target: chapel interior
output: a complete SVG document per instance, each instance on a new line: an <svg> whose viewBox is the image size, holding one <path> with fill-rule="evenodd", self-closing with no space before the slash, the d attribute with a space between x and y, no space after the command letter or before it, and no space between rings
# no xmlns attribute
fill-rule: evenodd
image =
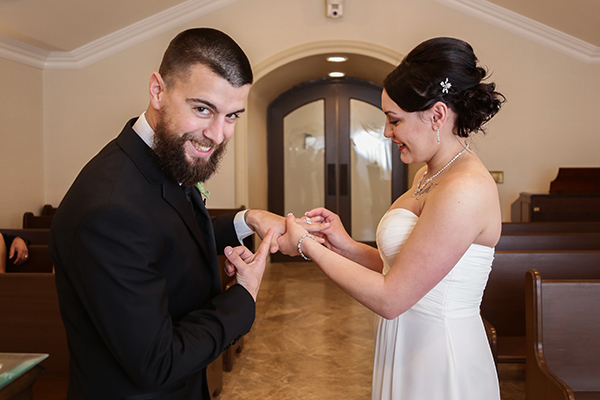
<svg viewBox="0 0 600 400"><path fill-rule="evenodd" d="M593 301L600 292L600 138L596 119L600 89L600 3L594 0L534 0L526 2L511 0L311 0L100 0L90 4L74 1L0 0L0 216L0 233L28 238L30 259L23 265L7 264L6 273L0 273L0 399L62 400L67 393L68 349L60 315L47 239L54 212L83 165L119 133L126 120L140 114L148 105L148 78L157 68L166 45L175 34L193 26L211 26L231 34L247 53L256 76L246 106L218 173L205 184L212 194L206 205L212 216L253 207L296 216L319 205L334 209L351 224L353 238L374 246L377 223L393 199L410 187L421 164L405 165L381 132L385 117L379 110L382 80L417 43L434 36L456 36L469 42L507 100L499 114L470 143L496 181L501 204L503 230L480 309L498 374L502 400L600 399L600 320ZM344 293L311 262L271 254L257 300L256 319L251 332L209 366L208 377L212 400L292 399L297 400L370 399L374 348L375 314ZM331 88L350 87L350 95L335 95L336 107L328 107ZM231 282L221 274L223 291ZM6 369L21 362L18 373Z"/></svg>

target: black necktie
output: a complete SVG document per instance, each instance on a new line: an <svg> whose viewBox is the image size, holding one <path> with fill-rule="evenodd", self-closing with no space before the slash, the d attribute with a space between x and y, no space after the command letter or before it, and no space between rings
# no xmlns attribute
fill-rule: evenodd
<svg viewBox="0 0 600 400"><path fill-rule="evenodd" d="M188 186L184 186L183 189L185 194L188 201L191 202L191 199L192 187Z"/></svg>
<svg viewBox="0 0 600 400"><path fill-rule="evenodd" d="M200 211L193 198L193 191L195 190L194 186L185 186L187 187L183 187L184 192L188 201L191 205L193 209L197 219L198 219Z"/></svg>

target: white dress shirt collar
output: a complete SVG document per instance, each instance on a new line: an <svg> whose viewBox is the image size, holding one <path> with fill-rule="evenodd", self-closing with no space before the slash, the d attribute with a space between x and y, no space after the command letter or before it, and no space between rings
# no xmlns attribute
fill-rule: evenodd
<svg viewBox="0 0 600 400"><path fill-rule="evenodd" d="M145 116L145 112L143 112L135 123L132 128L138 135L149 147L153 148L153 142L154 132L147 121Z"/></svg>

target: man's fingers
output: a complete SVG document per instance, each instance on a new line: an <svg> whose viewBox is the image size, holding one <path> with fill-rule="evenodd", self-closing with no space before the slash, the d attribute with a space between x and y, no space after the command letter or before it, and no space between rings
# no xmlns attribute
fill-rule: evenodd
<svg viewBox="0 0 600 400"><path fill-rule="evenodd" d="M241 257L240 253L244 254L243 248L239 247L233 248L229 246L225 248L224 253L226 257L232 265L236 268L242 268L244 267L246 263L244 261Z"/></svg>
<svg viewBox="0 0 600 400"><path fill-rule="evenodd" d="M243 261L249 262L252 260L249 260L253 255L252 251L251 251L247 248L244 246L238 246L234 248L227 246L224 251L226 255L228 251L232 251L237 253Z"/></svg>
<svg viewBox="0 0 600 400"><path fill-rule="evenodd" d="M234 276L236 271L234 266L228 261L230 260L226 260L225 262L224 269L225 274L230 277Z"/></svg>
<svg viewBox="0 0 600 400"><path fill-rule="evenodd" d="M273 246L274 229L270 228L265 235L261 244L257 250L254 259L255 260L259 259L264 261L271 250Z"/></svg>

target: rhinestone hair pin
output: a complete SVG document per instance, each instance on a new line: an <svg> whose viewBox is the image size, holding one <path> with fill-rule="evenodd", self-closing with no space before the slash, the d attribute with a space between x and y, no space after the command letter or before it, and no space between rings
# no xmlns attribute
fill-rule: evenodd
<svg viewBox="0 0 600 400"><path fill-rule="evenodd" d="M439 83L442 87L442 93L446 94L450 91L449 90L452 85L449 81L447 77L446 80Z"/></svg>

